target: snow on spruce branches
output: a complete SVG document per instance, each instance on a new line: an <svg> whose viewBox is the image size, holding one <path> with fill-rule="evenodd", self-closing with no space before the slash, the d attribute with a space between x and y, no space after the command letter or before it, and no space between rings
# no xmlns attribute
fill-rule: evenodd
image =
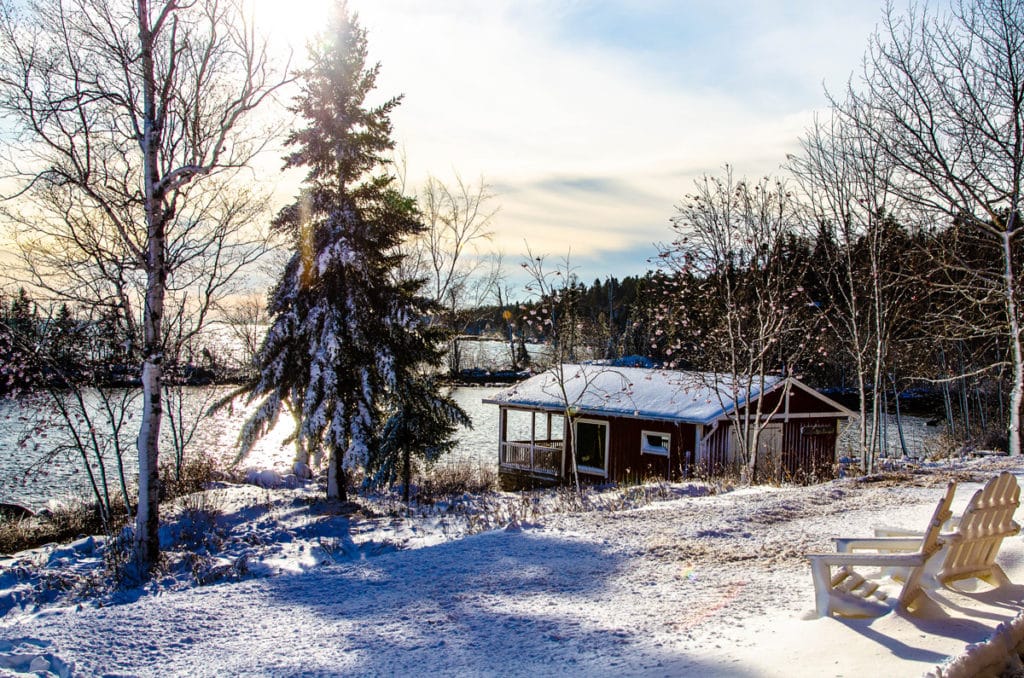
<svg viewBox="0 0 1024 678"><path fill-rule="evenodd" d="M384 154L392 150L390 112L401 100L395 97L376 107L366 107L365 97L373 89L379 67L366 65L367 44L364 31L341 1L325 34L310 46L310 67L301 74L301 90L293 109L306 125L292 132L286 143L295 150L286 157L286 167L306 167L307 175L298 200L281 211L272 225L292 238L293 253L271 295L269 307L272 323L258 356L260 376L249 397L261 403L242 431L243 451L274 425L283 404L296 416L299 449L313 453L315 466L324 451L328 461L328 498L345 499L348 478L353 469L368 469L370 479L393 483L400 462L408 470L411 453L432 457L451 446L447 442L458 423L467 423L465 414L435 387L423 368L441 364L442 335L428 321L436 306L420 295L422 281L400 279L400 245L423 230L414 200L401 194L388 170Z"/></svg>

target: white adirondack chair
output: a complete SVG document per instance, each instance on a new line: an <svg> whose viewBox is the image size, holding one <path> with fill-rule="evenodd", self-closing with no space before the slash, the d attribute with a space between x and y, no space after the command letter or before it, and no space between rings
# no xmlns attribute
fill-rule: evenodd
<svg viewBox="0 0 1024 678"><path fill-rule="evenodd" d="M982 489L977 491L968 504L962 516L951 519L945 526L940 538L944 545L943 553L934 559L921 583L925 586L937 588L941 586L953 589L955 582L976 578L993 586L1004 586L1010 582L1001 567L994 562L1004 539L1018 534L1021 528L1012 518L1020 502L1020 487L1014 475L1008 472L1002 472L988 481ZM876 537L910 537L921 534L895 528L875 528Z"/></svg>
<svg viewBox="0 0 1024 678"><path fill-rule="evenodd" d="M826 591L820 584L823 574L814 570L825 567L814 560L833 562L842 568L834 578L842 591L849 586L855 594L863 595L866 590L877 598L877 584L852 571L852 565L875 565L882 568L882 574L905 581L898 602L908 607L922 590L944 587L956 590L955 583L975 578L996 587L1008 585L1010 581L995 560L1004 539L1018 534L1021 528L1012 518L1020 502L1020 487L1012 473L1001 472L974 494L961 517L949 521L944 527L952 531L935 533L935 521L946 498L940 503L926 533L879 528L874 539L836 539L838 553L827 556L810 556L815 583L818 612L824 616L833 612L850 616L866 616L885 612L885 607L850 601L844 593ZM913 556L913 563L898 563L898 555ZM941 549L936 554L930 541L933 537ZM868 556L856 562L844 560L854 556ZM874 550L873 554L850 553L864 549ZM916 564L924 552L930 552L921 565ZM949 516L947 502L944 522ZM951 500L952 492L947 488L947 497ZM867 562L873 558L880 562Z"/></svg>
<svg viewBox="0 0 1024 678"><path fill-rule="evenodd" d="M924 533L916 536L856 539L836 539L837 552L826 554L808 554L814 583L816 609L819 616L839 615L862 617L881 616L896 606L909 608L921 593L921 580L925 573L925 566L941 549L940 533L943 525L952 516L950 508L957 483L950 482L943 497L939 502ZM894 600L879 588L878 573L869 578L853 568L880 568L884 571L897 570L906 573L899 595ZM872 549L873 553L853 552Z"/></svg>
<svg viewBox="0 0 1024 678"><path fill-rule="evenodd" d="M1005 573L995 560L1004 539L1019 534L1021 528L1012 518L1020 502L1020 488L1016 479L1011 473L1003 472L988 482L985 487L975 493L951 534L942 534L943 552L934 561L942 564L933 574L929 573L924 585L934 584L952 588L954 583L970 579L979 579L993 586L1003 586L1010 583Z"/></svg>

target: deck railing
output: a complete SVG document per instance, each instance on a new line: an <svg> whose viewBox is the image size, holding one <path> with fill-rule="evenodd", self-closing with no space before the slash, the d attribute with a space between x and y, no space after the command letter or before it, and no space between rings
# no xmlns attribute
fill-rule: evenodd
<svg viewBox="0 0 1024 678"><path fill-rule="evenodd" d="M559 476L561 472L562 451L564 446L564 440L542 440L533 442L527 441L507 441L501 443L500 450L499 466L524 471L554 476Z"/></svg>

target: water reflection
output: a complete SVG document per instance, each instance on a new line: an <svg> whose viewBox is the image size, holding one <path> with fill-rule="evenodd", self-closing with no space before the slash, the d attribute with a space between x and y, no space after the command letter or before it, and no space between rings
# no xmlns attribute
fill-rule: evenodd
<svg viewBox="0 0 1024 678"><path fill-rule="evenodd" d="M19 400L0 400L0 502L21 504L36 510L46 507L50 500L65 500L71 497L91 497L90 483L78 453L67 448L63 425L58 427L52 402L44 398ZM294 455L294 447L287 441L295 425L286 414L268 435L261 439L247 458L238 461L237 437L242 422L252 408L243 405L202 418L190 443L189 454L209 454L224 464L238 463L241 468L273 468L287 473ZM497 464L497 407L482 404L481 400L498 391L492 387L461 387L454 389L453 396L472 418L475 427L458 431L458 446L443 463L466 462L482 467ZM231 387L187 387L182 404L183 420L189 421L200 415L212 402L226 394ZM137 474L135 439L138 429L136 402L128 404L126 421L120 438L126 475L131 481ZM173 447L166 415L160 449L163 460L173 459ZM93 414L99 414L104 405L98 389L85 391L85 402ZM116 462L111 451L105 455L108 478L112 488L116 485ZM137 400L137 392L128 395Z"/></svg>
<svg viewBox="0 0 1024 678"><path fill-rule="evenodd" d="M44 400L0 400L0 502L19 503L34 509L44 508L51 499L64 499L70 496L91 496L88 479L77 454L56 450L61 446L62 436L60 429L53 426L53 407ZM500 387L456 387L451 395L471 417L474 427L460 429L457 435L457 447L438 465L467 464L474 468L497 470L498 406L482 404L483 399L492 397ZM200 421L191 444L190 453L207 453L226 465L235 462L238 454L237 437L241 423L252 408L237 405L233 410L223 410ZM242 468L273 468L287 473L295 450L286 440L292 433L295 424L285 415L267 436L260 440L247 458L238 462ZM198 416L216 399L225 395L230 387L193 387L184 390L183 412L186 419ZM903 426L908 446L915 455L928 450L941 429L926 426L922 418L904 417ZM131 480L138 473L134 445L137 432L136 406L128 409L129 417L121 437L126 473ZM529 439L528 419L509 418L510 438ZM850 423L839 442L840 454L854 448L856 439L856 423ZM889 424L889 450L891 456L901 456L894 419ZM164 459L174 458L168 427L164 426L161 453ZM101 402L97 391L86 392L91 407L99 407ZM26 431L37 429L26 444L22 444ZM107 472L114 478L112 464Z"/></svg>

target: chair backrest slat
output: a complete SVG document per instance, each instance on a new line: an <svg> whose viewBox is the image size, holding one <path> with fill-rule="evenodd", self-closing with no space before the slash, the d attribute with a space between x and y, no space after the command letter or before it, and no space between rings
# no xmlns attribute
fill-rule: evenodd
<svg viewBox="0 0 1024 678"><path fill-rule="evenodd" d="M977 491L972 497L960 520L955 537L948 546L948 551L936 576L941 582L948 582L977 575L991 570L1004 538L1017 534L1021 529L1012 519L1019 504L1020 489L1015 477L1007 472L1003 472L988 482L983 489Z"/></svg>
<svg viewBox="0 0 1024 678"><path fill-rule="evenodd" d="M942 545L939 539L942 527L952 516L951 507L956 488L956 482L949 482L945 494L938 503L922 539L920 551L925 557L925 562L933 554L940 549ZM909 605L917 596L920 590L920 583L925 570L924 565L916 567L912 567L905 581L899 596L899 602L905 606Z"/></svg>

